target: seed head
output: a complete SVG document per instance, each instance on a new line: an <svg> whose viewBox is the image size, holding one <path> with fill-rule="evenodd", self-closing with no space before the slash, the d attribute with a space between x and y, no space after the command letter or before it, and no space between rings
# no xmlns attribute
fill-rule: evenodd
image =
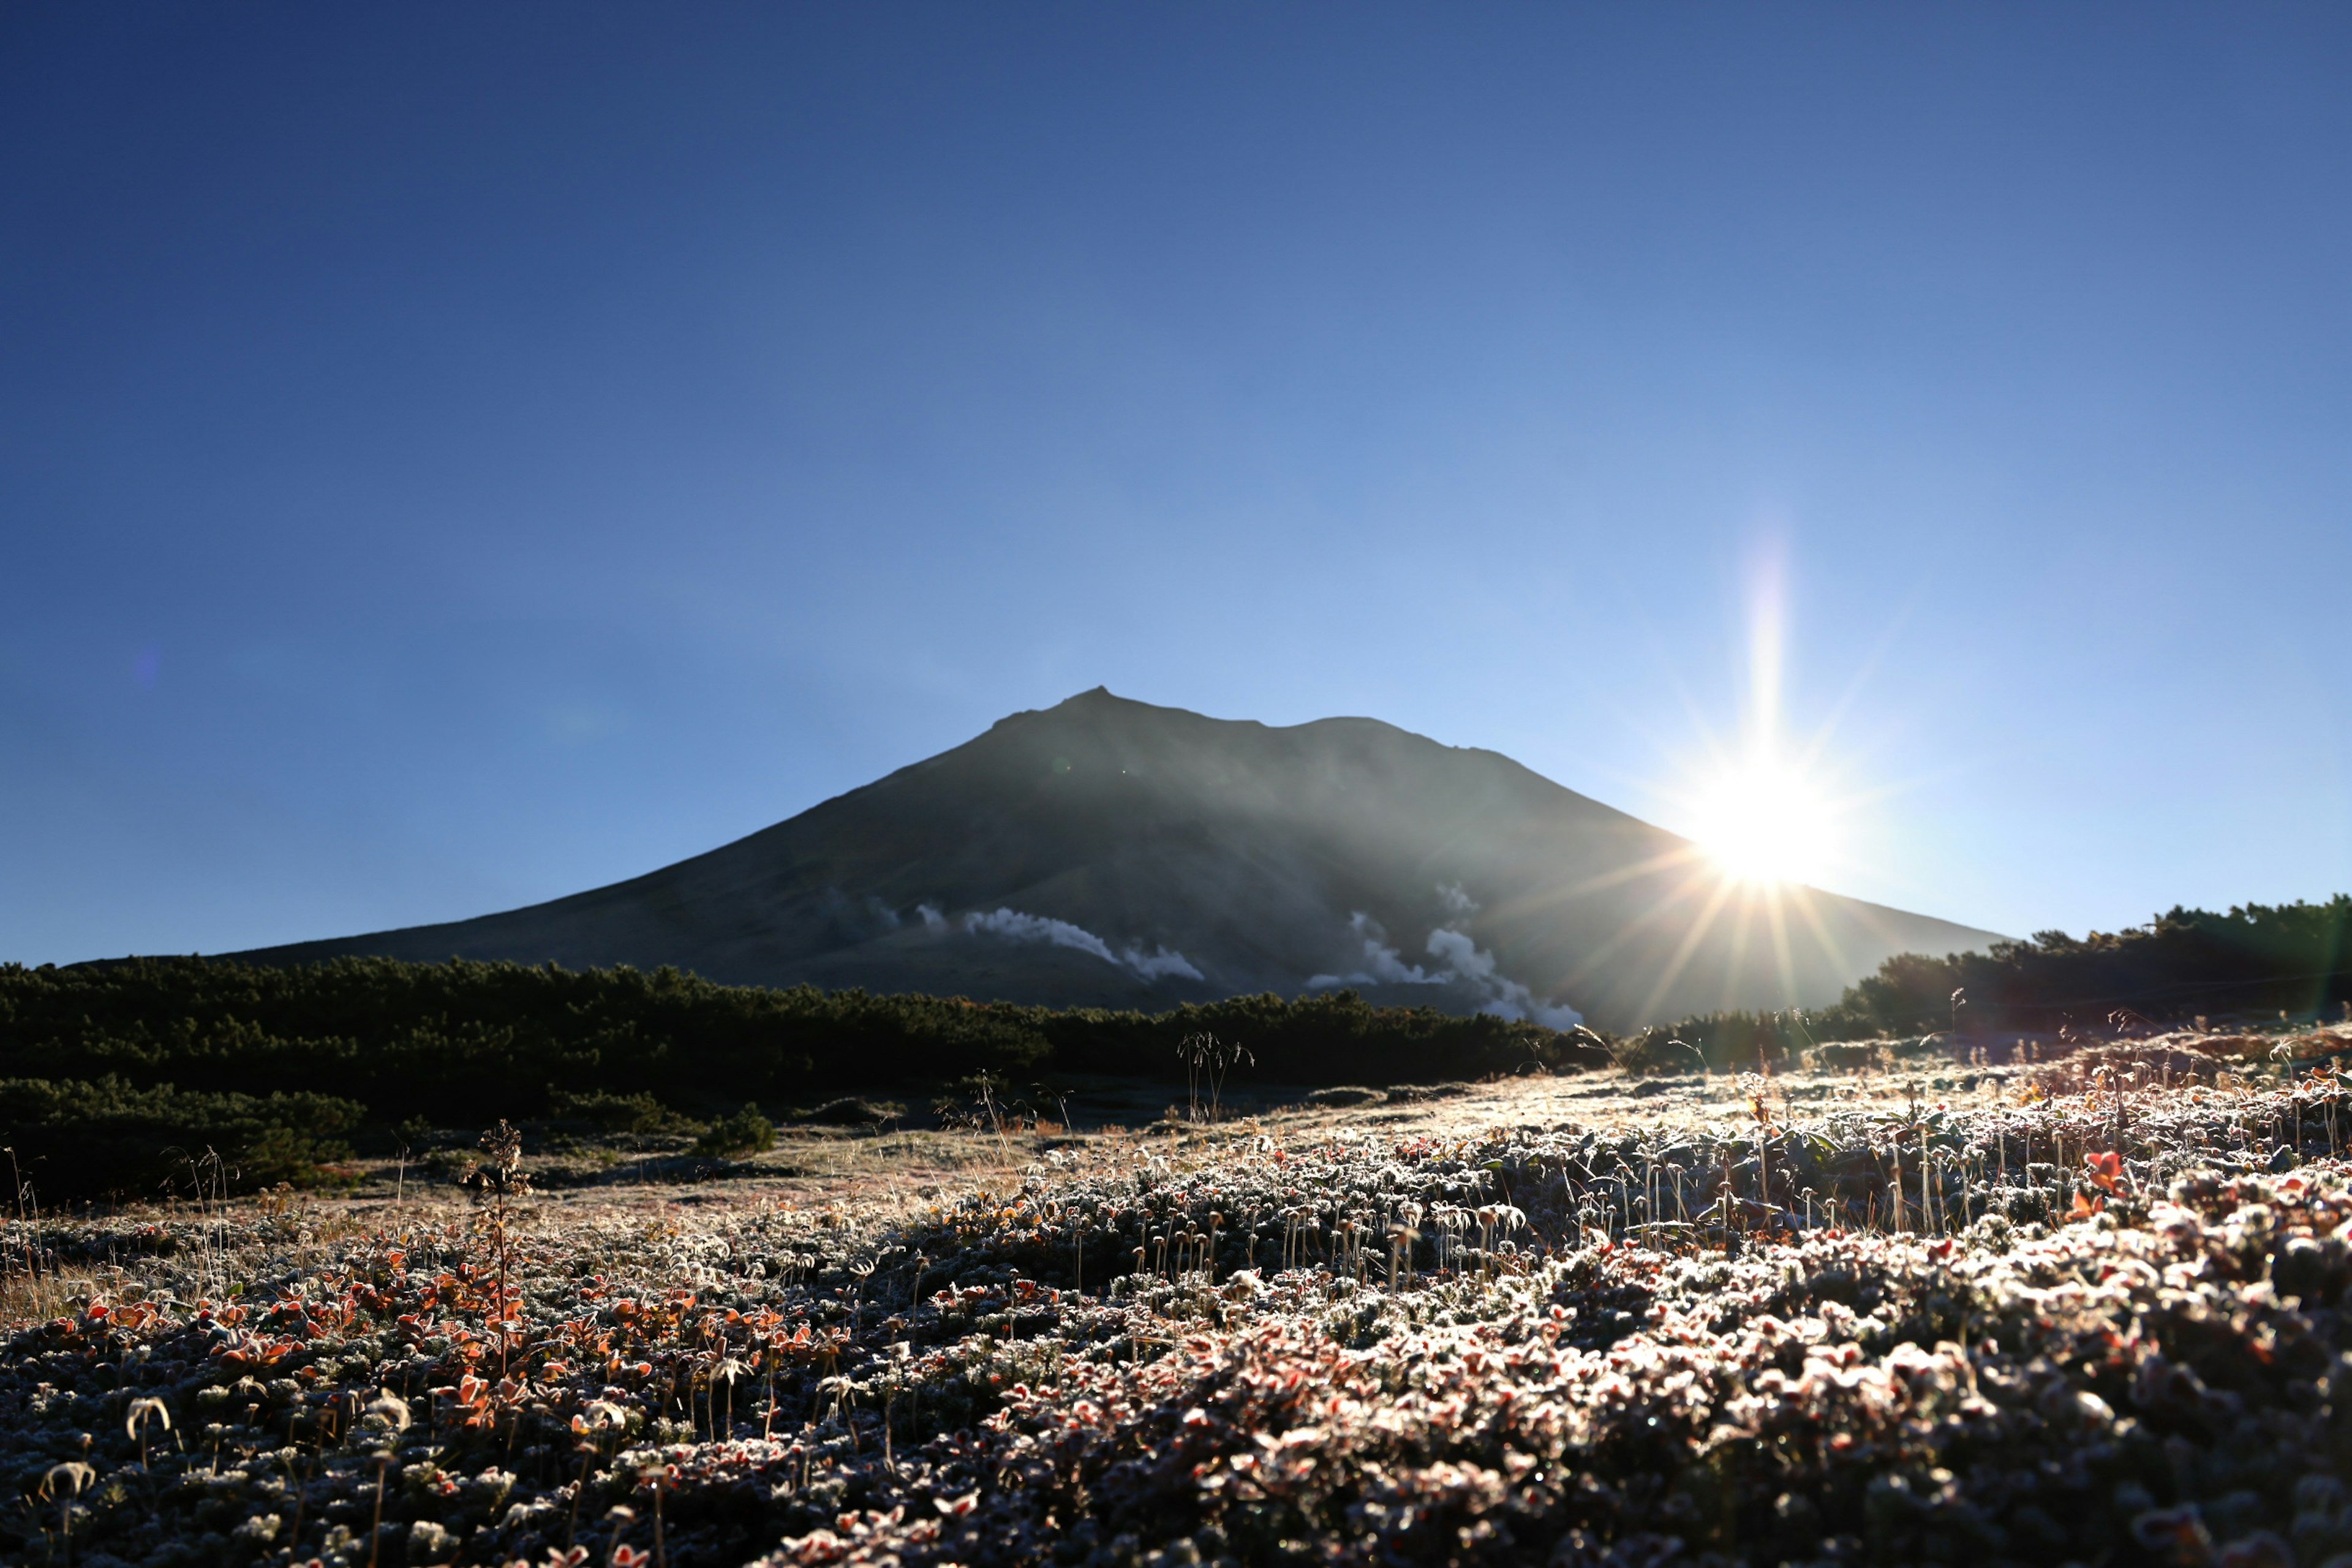
<svg viewBox="0 0 2352 1568"><path fill-rule="evenodd" d="M68 1461L54 1466L46 1472L40 1489L43 1498L55 1497L59 1479L63 1478L71 1494L78 1494L94 1480L96 1471L90 1465L78 1461Z"/></svg>
<svg viewBox="0 0 2352 1568"><path fill-rule="evenodd" d="M478 1143L486 1158L472 1164L462 1182L478 1202L495 1197L514 1197L530 1193L530 1175L520 1169L521 1134L503 1118L491 1129L484 1132Z"/></svg>
<svg viewBox="0 0 2352 1568"><path fill-rule="evenodd" d="M408 1404L387 1389L380 1390L377 1398L363 1407L363 1414L382 1415L394 1431L406 1431L412 1424L412 1414Z"/></svg>

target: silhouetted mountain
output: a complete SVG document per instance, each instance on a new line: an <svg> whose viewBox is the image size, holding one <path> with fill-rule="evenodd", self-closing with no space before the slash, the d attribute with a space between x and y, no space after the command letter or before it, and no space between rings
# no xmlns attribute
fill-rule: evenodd
<svg viewBox="0 0 2352 1568"><path fill-rule="evenodd" d="M1370 719L1332 719L1281 729L1125 700L1097 688L1046 710L1013 714L980 737L737 842L624 883L475 920L261 950L240 957L285 963L350 953L688 969L720 982L910 991L1034 1003L1151 1007L1242 993L1351 985L1380 1001L1507 1010L1617 1027L1716 1008L1824 1005L1892 953L1981 948L1993 934L1811 889L1728 890L1686 841L1548 781L1497 752L1449 747Z"/></svg>

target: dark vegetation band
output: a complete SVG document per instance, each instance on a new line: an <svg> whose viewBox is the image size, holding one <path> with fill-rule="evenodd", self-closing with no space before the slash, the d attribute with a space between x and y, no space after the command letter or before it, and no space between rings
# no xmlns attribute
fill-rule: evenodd
<svg viewBox="0 0 2352 1568"><path fill-rule="evenodd" d="M844 1088L1093 1074L1182 1077L1178 1044L1201 1032L1249 1042L1259 1076L1281 1082L1405 1082L1607 1061L1596 1042L1498 1017L1371 1006L1349 992L1297 1000L1251 995L1161 1014L1050 1009L927 996L725 986L670 969L586 971L458 961L431 965L357 957L284 969L184 957L60 968L0 968L0 1141L39 1165L41 1188L53 1194L151 1191L185 1153L212 1147L236 1163L246 1181L305 1180L362 1142L416 1118L442 1126L571 1113L585 1104L652 1103L698 1114Z"/></svg>
<svg viewBox="0 0 2352 1568"><path fill-rule="evenodd" d="M1849 989L1835 1005L1813 1011L1717 1012L1644 1030L1612 1045L1620 1064L1653 1071L1734 1070L1790 1062L1839 1042L1907 1037L1948 1031L1978 1039L2121 1032L2250 1016L2330 1016L2352 1004L2352 896L2339 895L2323 902L2242 906L2219 913L2177 907L2143 926L2077 939L2057 931L1950 956L1898 953Z"/></svg>
<svg viewBox="0 0 2352 1568"><path fill-rule="evenodd" d="M2048 1031L2128 1016L2158 1021L2251 1010L2319 1013L2352 997L2352 896L2322 903L2168 913L2142 928L2076 940L2057 932L1945 958L1897 955L1819 1013L1714 1014L1617 1038L1496 1017L1371 1005L1349 991L1288 1000L1268 993L1155 1014L975 1003L960 998L726 986L669 969L588 971L459 961L430 965L357 957L283 969L193 958L139 959L68 968L0 966L0 1138L54 1194L152 1192L183 1155L211 1148L236 1161L247 1183L312 1179L320 1166L415 1118L447 1126L542 1116L600 1096L698 1113L839 1089L951 1081L973 1076L1183 1076L1178 1044L1202 1032L1247 1046L1259 1080L1299 1084L1424 1082L1617 1065L1654 1072L1787 1064L1828 1043L1949 1029Z"/></svg>

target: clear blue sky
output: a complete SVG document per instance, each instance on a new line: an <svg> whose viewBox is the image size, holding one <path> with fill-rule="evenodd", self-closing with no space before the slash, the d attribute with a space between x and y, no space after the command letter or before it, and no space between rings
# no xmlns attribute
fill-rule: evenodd
<svg viewBox="0 0 2352 1568"><path fill-rule="evenodd" d="M2318 897L2352 887L2352 21L2342 6L25 6L0 10L0 959L223 949L480 913L634 874L739 836L1083 688L1276 723L1353 712L1508 753L1568 785L1679 828L1695 763L1741 726L1757 584L1784 583L1786 721L1863 801L1830 887L2011 932L2132 924L2163 907Z"/></svg>

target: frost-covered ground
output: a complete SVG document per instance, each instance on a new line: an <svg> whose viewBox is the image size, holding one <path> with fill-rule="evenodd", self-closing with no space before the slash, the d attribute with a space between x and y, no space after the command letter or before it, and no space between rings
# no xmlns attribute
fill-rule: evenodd
<svg viewBox="0 0 2352 1568"><path fill-rule="evenodd" d="M2283 1067L2240 1084L2195 1056L2140 1047L2059 1066L1761 1079L1543 1079L1418 1098L1331 1094L1209 1126L810 1134L726 1175L647 1185L613 1158L572 1162L608 1179L516 1199L502 1256L489 1208L406 1171L352 1197L14 1223L1 1236L16 1329L0 1361L0 1554L37 1563L536 1563L570 1551L594 1563L2327 1563L2352 1549L2352 1331L2346 1327L2348 1097L2331 1074Z"/></svg>

